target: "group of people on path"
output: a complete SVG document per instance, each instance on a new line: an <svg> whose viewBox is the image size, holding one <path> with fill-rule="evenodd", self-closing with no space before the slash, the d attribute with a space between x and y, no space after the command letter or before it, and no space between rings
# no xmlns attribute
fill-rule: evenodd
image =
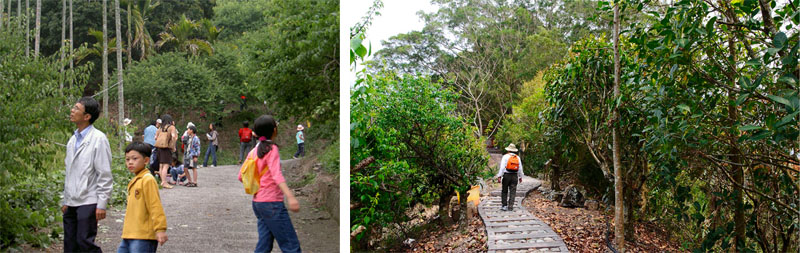
<svg viewBox="0 0 800 253"><path fill-rule="evenodd" d="M177 144L178 136L174 121L169 114L165 114L145 129L144 134L144 143L152 146L152 154L150 157L150 162L151 172L158 171L158 175L162 180L161 184L163 188L171 189L173 184L183 185L190 187L197 187L198 167L208 167L208 158L212 157L212 163L211 167L215 167L217 163L216 153L218 149L218 134L213 123L209 125L209 132L205 135L210 144L206 150L203 166L198 166L198 158L201 152L201 143L200 139L197 135L198 131L196 126L191 122L188 123L185 131L181 136L181 141L183 149L183 161L179 163L179 158L177 154Z"/></svg>
<svg viewBox="0 0 800 253"><path fill-rule="evenodd" d="M249 122L244 120L242 128L238 129L238 133L240 140L240 154L238 164L242 163L245 157L245 154L248 154L253 147L252 139L257 135L254 131L249 128ZM302 124L296 127L297 132L295 136L297 144L297 150L293 157L295 159L305 156L305 137L303 131L305 129Z"/></svg>
<svg viewBox="0 0 800 253"><path fill-rule="evenodd" d="M91 97L83 97L78 100L70 110L70 119L77 127L66 146L64 190L61 207L63 213L64 243L64 252L103 252L95 242L98 222L106 217L106 210L112 191L114 182L111 171L111 149L106 135L91 125L100 117L99 103ZM177 131L170 115L165 115L153 125L157 131L145 130L147 143L135 141L125 147L125 166L135 176L129 181L127 203L120 244L116 252L154 252L168 240L166 217L158 191L158 184L152 172L146 169L152 158L157 161L163 188L173 188L166 182L169 166L174 165L172 153L176 152ZM261 175L259 188L252 198L252 207L257 220L258 241L255 252L269 252L272 248L273 241L277 241L282 252L301 252L300 244L284 203L284 196L290 211L299 212L299 203L287 185L281 171L279 151L273 140L277 135L277 124L272 116L264 115L255 120L255 131L250 134L258 140L255 148L248 154L248 158L257 159L256 165ZM194 170L193 176L183 172L195 186L197 181L196 166L200 148L196 126L189 125L185 133L187 168ZM216 146L217 134L208 134L212 146ZM210 148L207 153L215 154L216 148ZM215 133L213 125L209 128Z"/></svg>

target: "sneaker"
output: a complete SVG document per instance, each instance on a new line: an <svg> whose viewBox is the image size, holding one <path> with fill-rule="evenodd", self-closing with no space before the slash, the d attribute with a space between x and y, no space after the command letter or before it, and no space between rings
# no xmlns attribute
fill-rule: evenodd
<svg viewBox="0 0 800 253"><path fill-rule="evenodd" d="M513 211L513 207L509 207L508 209L507 207L507 211Z"/></svg>
<svg viewBox="0 0 800 253"><path fill-rule="evenodd" d="M500 210L505 211L509 210L508 209L506 206L502 206L500 209Z"/></svg>
<svg viewBox="0 0 800 253"><path fill-rule="evenodd" d="M211 165L210 167L215 167L215 165Z"/></svg>

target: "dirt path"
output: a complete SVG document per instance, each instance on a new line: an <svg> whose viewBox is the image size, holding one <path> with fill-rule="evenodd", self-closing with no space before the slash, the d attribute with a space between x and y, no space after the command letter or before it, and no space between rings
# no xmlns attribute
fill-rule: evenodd
<svg viewBox="0 0 800 253"><path fill-rule="evenodd" d="M256 219L252 210L251 196L246 194L237 178L239 166L232 165L198 169L199 187L193 188L178 186L172 189L159 190L167 218L169 242L157 249L161 252L252 252L258 239ZM302 250L306 252L331 252L339 250L339 225L327 212L313 207L307 196L298 196L301 207L300 213L290 213L291 218L297 232ZM111 210L108 217L100 222L96 241L102 248L104 252L115 252L121 240L122 222L124 218L124 210ZM299 177L288 176L298 167L282 166L287 182ZM272 252L280 252L276 242Z"/></svg>

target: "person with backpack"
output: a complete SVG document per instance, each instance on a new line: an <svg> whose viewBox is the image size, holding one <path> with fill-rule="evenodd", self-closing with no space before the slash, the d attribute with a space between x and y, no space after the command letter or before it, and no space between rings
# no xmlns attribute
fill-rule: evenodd
<svg viewBox="0 0 800 253"><path fill-rule="evenodd" d="M285 195L288 205L288 210L296 213L300 211L300 206L291 189L289 189L282 174L278 147L274 142L277 135L277 124L273 117L268 115L262 115L254 121L255 133L258 137L258 143L255 149L249 153L243 168L254 163L251 159L255 159L257 173L260 177L258 181L258 189L253 196L252 206L257 219L257 226L259 238L254 252L272 252L273 241L277 241L282 252L301 252L300 244L296 233L284 202ZM244 180L241 169L238 178L247 186L252 178L245 178L247 184Z"/></svg>
<svg viewBox="0 0 800 253"><path fill-rule="evenodd" d="M246 154L249 153L253 146L251 142L254 134L252 130L249 128L249 124L248 120L243 122L243 127L239 129L238 134L240 138L240 158L238 163L241 164Z"/></svg>
<svg viewBox="0 0 800 253"><path fill-rule="evenodd" d="M157 155L159 166L159 175L161 179L161 184L162 188L170 189L174 187L168 184L167 175L173 157L172 153L176 152L176 144L178 136L178 133L174 125L174 122L169 114L162 115L162 121L163 125L161 127L156 133L156 146L158 154Z"/></svg>
<svg viewBox="0 0 800 253"><path fill-rule="evenodd" d="M64 252L102 252L101 248L94 242L97 232L98 222L106 217L107 204L111 197L113 186L113 178L111 170L111 151L108 139L103 132L93 127L93 123L99 118L100 111L98 102L91 97L82 97L71 109L69 119L77 127L66 146L64 187L63 196L60 202L63 216L64 246Z"/></svg>
<svg viewBox="0 0 800 253"><path fill-rule="evenodd" d="M521 159L518 155L518 150L513 143L508 146L504 149L508 152L502 158L498 166L499 170L495 178L499 180L502 178L501 205L501 210L506 211L513 211L513 207L515 199L517 184L522 182L522 178L524 175Z"/></svg>

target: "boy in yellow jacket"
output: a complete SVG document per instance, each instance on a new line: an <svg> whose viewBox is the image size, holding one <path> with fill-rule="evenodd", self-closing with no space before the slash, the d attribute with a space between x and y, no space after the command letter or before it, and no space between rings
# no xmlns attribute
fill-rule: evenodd
<svg viewBox="0 0 800 253"><path fill-rule="evenodd" d="M151 150L148 145L140 142L133 142L126 147L125 154L126 166L128 170L136 175L129 183L127 188L128 192L126 213L124 221L122 237L123 240L118 248L118 252L156 252L157 246L162 245L168 240L166 233L167 225L165 216L158 191L158 185L155 179L152 175L145 167L149 162Z"/></svg>

